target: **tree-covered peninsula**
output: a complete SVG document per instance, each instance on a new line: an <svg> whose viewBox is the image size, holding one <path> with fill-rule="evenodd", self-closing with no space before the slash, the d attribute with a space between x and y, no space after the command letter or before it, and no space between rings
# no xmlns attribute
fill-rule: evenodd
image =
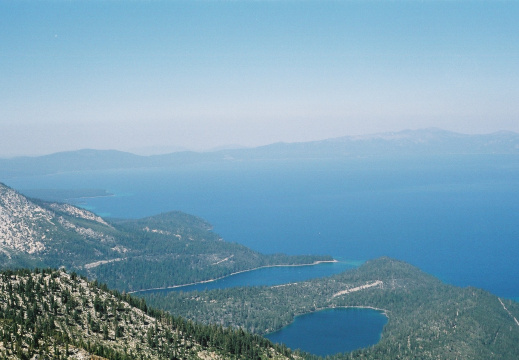
<svg viewBox="0 0 519 360"><path fill-rule="evenodd" d="M211 230L211 225L201 218L176 211L140 219L124 220L110 220L104 219L89 211L64 203L54 203L28 198L0 183L0 269L47 267L64 267L105 283L111 288L123 291L130 291L179 285L219 278L237 272L272 265L308 264L322 260L332 260L331 256L289 256L281 254L265 255L239 244L227 242Z"/></svg>
<svg viewBox="0 0 519 360"><path fill-rule="evenodd" d="M381 341L373 347L331 357L339 359L519 359L519 304L511 300L500 298L480 289L470 287L462 288L448 285L410 265L390 258L369 261L358 269L352 270L327 278L317 279L299 283L268 287L250 287L187 293L151 294L144 296L148 303L184 317L197 321L244 329L259 334L274 331L292 322L295 316L323 309L342 307L369 307L383 310L388 315L388 322L383 331Z"/></svg>

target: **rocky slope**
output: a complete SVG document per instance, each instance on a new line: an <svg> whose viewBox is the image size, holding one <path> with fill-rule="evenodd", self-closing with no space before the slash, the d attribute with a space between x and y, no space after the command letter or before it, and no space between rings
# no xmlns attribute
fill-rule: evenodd
<svg viewBox="0 0 519 360"><path fill-rule="evenodd" d="M65 204L48 204L32 201L7 186L0 184L0 247L7 258L16 253L24 253L32 255L44 254L49 251L59 243L59 239L67 236L74 238L78 236L85 240L90 239L104 243L113 242L112 229L103 219L88 211ZM93 229L100 226L99 230Z"/></svg>
<svg viewBox="0 0 519 360"><path fill-rule="evenodd" d="M90 212L68 204L47 202L27 198L14 190L0 183L0 268L35 267L64 267L108 283L111 287L126 291L177 285L216 278L235 272L267 265L301 263L311 263L317 260L328 260L331 258L318 256L300 257L277 255L264 255L237 244L228 243L211 231L211 225L200 218L179 212L170 212L143 219L118 221L111 223Z"/></svg>
<svg viewBox="0 0 519 360"><path fill-rule="evenodd" d="M88 211L65 204L46 203L29 199L7 186L0 184L0 247L4 260L3 267L18 265L17 259L25 259L28 263L41 264L48 263L55 266L79 266L81 262L78 252L82 247L81 257L86 260L99 257L112 256L117 252L115 239L116 231L102 219ZM48 261L53 257L55 261ZM90 247L92 251L86 251Z"/></svg>
<svg viewBox="0 0 519 360"><path fill-rule="evenodd" d="M288 359L282 347L276 347L263 338L237 331L198 325L148 308L143 301L107 289L74 274L68 274L60 270L40 270L33 272L23 270L18 272L7 271L0 274L0 358L5 359L110 359L226 359L231 357L239 359Z"/></svg>
<svg viewBox="0 0 519 360"><path fill-rule="evenodd" d="M50 211L27 200L27 199L8 187L0 185L0 245L4 253L9 256L10 250L15 251L26 252L29 254L39 253L45 249L44 243L46 236L46 229L50 226L54 227L57 225L51 220L55 220L54 214Z"/></svg>

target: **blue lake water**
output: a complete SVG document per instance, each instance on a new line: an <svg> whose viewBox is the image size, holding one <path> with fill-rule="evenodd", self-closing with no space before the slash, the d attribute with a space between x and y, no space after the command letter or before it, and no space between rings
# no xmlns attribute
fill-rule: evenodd
<svg viewBox="0 0 519 360"><path fill-rule="evenodd" d="M387 322L387 317L380 312L370 309L357 309L347 308L345 309L328 309L296 317L293 323L276 332L266 335L268 339L275 343L283 343L292 349L299 349L317 355L324 356L352 351L360 348L364 348L377 344L384 326Z"/></svg>
<svg viewBox="0 0 519 360"><path fill-rule="evenodd" d="M500 296L512 298L519 296L519 156L464 156L387 159L296 160L284 161L252 161L188 165L182 167L64 173L53 175L6 179L1 180L16 189L53 188L57 189L102 188L116 195L111 197L84 199L78 204L103 216L136 218L173 210L180 210L206 218L225 240L240 243L265 253L284 252L290 254L328 254L346 259L364 260L386 255L409 262L449 283L462 286L472 285L486 289Z"/></svg>
<svg viewBox="0 0 519 360"><path fill-rule="evenodd" d="M315 265L305 266L281 266L257 269L240 273L209 282L163 289L157 289L146 291L140 291L139 294L147 293L160 292L166 293L170 291L181 291L185 292L194 291L202 291L207 290L246 286L271 286L289 283L293 283L312 279L330 276L356 267L359 263L344 261L340 261L333 263L323 263Z"/></svg>

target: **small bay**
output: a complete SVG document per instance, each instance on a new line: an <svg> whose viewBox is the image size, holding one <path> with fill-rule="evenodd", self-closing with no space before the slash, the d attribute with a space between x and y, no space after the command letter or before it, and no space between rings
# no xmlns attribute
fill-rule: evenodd
<svg viewBox="0 0 519 360"><path fill-rule="evenodd" d="M340 261L336 262L326 262L313 265L293 266L278 266L261 268L249 271L240 272L217 280L206 282L182 286L160 289L152 289L144 291L139 291L138 294L158 293L156 292L166 293L172 291L181 291L185 292L192 291L200 291L245 286L271 286L297 282L317 278L330 276L357 267L361 262L349 261Z"/></svg>
<svg viewBox="0 0 519 360"><path fill-rule="evenodd" d="M275 332L264 336L275 343L283 343L292 349L297 349L317 355L324 356L353 351L357 349L369 347L379 342L384 325L387 323L387 317L380 311L367 308L338 308L324 310L295 317L293 323Z"/></svg>

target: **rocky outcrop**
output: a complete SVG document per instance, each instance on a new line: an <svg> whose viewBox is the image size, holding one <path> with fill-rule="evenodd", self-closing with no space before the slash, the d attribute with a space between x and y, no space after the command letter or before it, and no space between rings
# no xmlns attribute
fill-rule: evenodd
<svg viewBox="0 0 519 360"><path fill-rule="evenodd" d="M7 186L0 184L0 245L6 253L10 251L8 250L25 252L31 254L37 253L44 250L49 226L55 227L54 218L54 213L47 209L37 205Z"/></svg>

